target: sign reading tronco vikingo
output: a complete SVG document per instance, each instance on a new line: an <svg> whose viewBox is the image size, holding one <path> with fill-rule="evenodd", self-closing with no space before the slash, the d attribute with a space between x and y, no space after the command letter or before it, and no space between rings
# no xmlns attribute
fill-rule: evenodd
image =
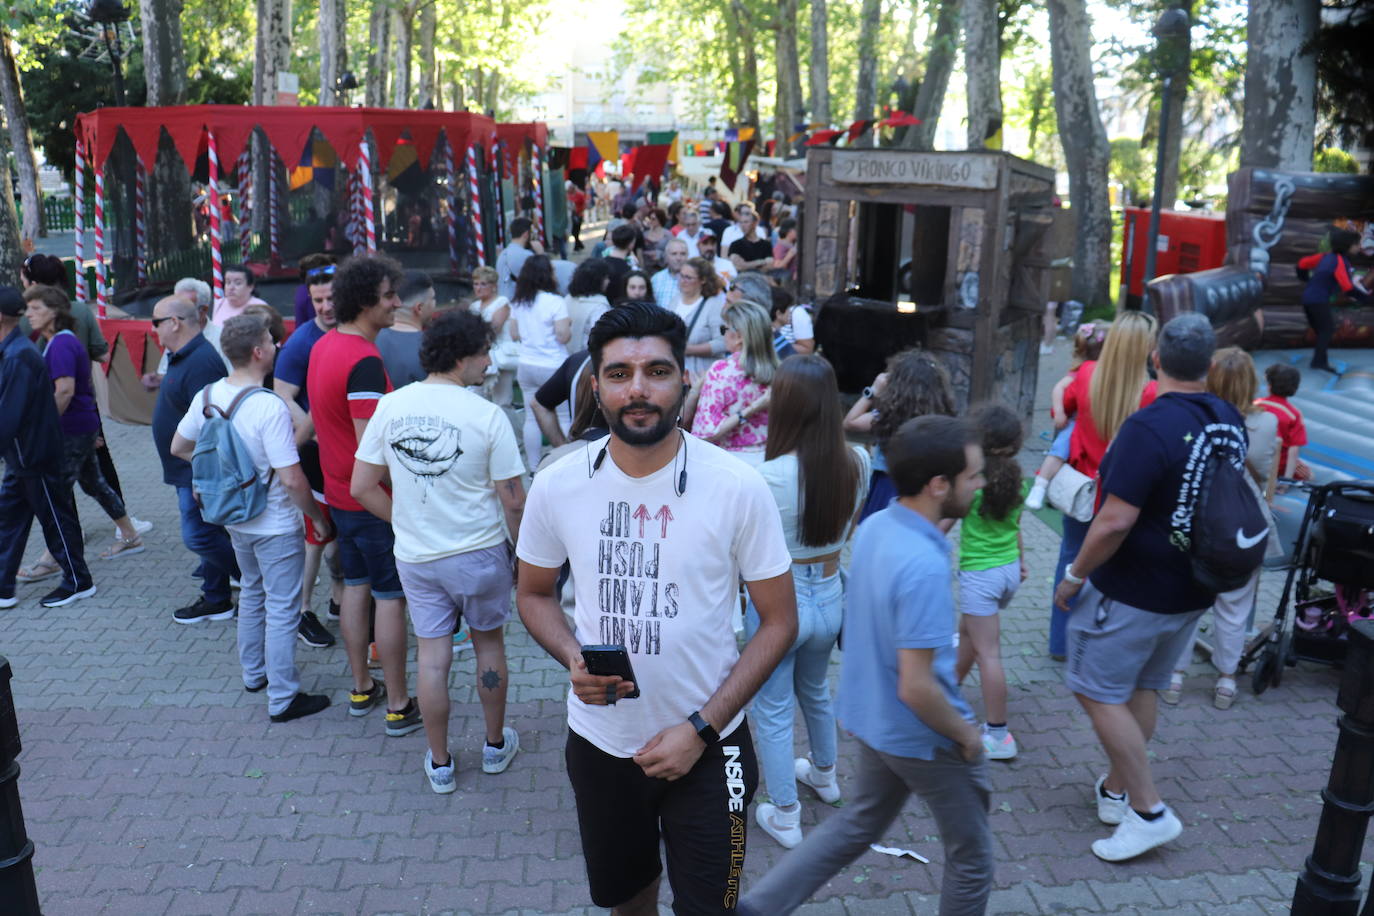
<svg viewBox="0 0 1374 916"><path fill-rule="evenodd" d="M927 185L980 190L991 190L997 186L997 159L993 157L954 153L926 153L871 150L867 151L835 151L832 160L832 176L835 181L850 183L879 184Z"/></svg>

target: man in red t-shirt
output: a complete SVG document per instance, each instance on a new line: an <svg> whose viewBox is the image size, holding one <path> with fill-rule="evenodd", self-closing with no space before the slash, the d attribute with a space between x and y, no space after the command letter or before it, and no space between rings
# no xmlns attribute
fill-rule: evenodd
<svg viewBox="0 0 1374 916"><path fill-rule="evenodd" d="M361 716L386 699L386 734L396 737L423 727L418 707L408 693L405 674L407 639L402 588L393 556L394 539L390 525L367 511L350 493L356 448L379 399L392 388L374 339L382 328L390 326L400 302L395 289L403 277L400 265L385 256L353 257L337 269L332 282L337 327L322 336L312 349L307 378L311 413L317 436L326 497L337 533L345 589L341 606L341 629L354 681L349 715ZM368 669L369 622L368 593L376 602L375 639L386 683L372 679Z"/></svg>
<svg viewBox="0 0 1374 916"><path fill-rule="evenodd" d="M571 233L574 243L574 251L581 251L585 247L580 238L580 234L588 201L587 194L569 180L568 185L569 189L568 200L571 207Z"/></svg>

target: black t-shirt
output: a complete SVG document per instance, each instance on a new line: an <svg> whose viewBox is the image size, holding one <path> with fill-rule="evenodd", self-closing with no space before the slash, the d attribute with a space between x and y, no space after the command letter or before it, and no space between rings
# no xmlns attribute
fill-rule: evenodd
<svg viewBox="0 0 1374 916"><path fill-rule="evenodd" d="M627 260L623 258L610 256L609 252L604 256L604 260L609 270L609 280L606 292L607 300L613 303L624 297L625 289L625 279L634 269Z"/></svg>
<svg viewBox="0 0 1374 916"><path fill-rule="evenodd" d="M722 238L726 229L733 225L733 221L729 219L717 217L703 221L703 225L710 230L718 241Z"/></svg>
<svg viewBox="0 0 1374 916"><path fill-rule="evenodd" d="M1106 596L1132 606L1160 613L1184 613L1210 607L1216 595L1193 582L1186 541L1205 457L1211 447L1238 450L1241 463L1248 442L1242 417L1232 405L1209 393L1169 393L1129 417L1106 452L1100 468L1101 500L1111 494L1141 510L1138 519L1114 555L1091 575L1092 583ZM1211 418L1204 430L1203 415Z"/></svg>
<svg viewBox="0 0 1374 916"><path fill-rule="evenodd" d="M737 255L747 262L751 262L772 258L772 245L768 240L762 238L752 241L742 238L731 243L728 255L733 256Z"/></svg>
<svg viewBox="0 0 1374 916"><path fill-rule="evenodd" d="M585 363L590 373L589 350L583 349L569 356L539 389L535 394L535 400L547 410L553 411L566 402L573 401L575 394L574 386L577 380L579 371ZM607 427L604 418L597 416L593 422L596 427ZM576 414L575 408L571 413Z"/></svg>

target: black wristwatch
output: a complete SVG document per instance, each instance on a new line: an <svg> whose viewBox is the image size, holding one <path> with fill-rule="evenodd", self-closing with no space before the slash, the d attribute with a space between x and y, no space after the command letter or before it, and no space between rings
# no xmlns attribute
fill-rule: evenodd
<svg viewBox="0 0 1374 916"><path fill-rule="evenodd" d="M872 400L875 396L874 390L871 386L867 386L862 389L862 397L868 400Z"/></svg>
<svg viewBox="0 0 1374 916"><path fill-rule="evenodd" d="M695 711L689 715L688 720L708 747L719 743L720 737L716 729L709 724L701 715L699 711Z"/></svg>

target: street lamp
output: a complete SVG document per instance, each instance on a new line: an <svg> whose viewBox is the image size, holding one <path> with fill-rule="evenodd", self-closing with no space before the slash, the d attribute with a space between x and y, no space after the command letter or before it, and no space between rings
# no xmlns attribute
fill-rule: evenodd
<svg viewBox="0 0 1374 916"><path fill-rule="evenodd" d="M336 78L334 88L336 95L343 100L343 105L346 106L350 103L348 93L358 88L359 84L355 74L351 71L344 71L341 75Z"/></svg>
<svg viewBox="0 0 1374 916"><path fill-rule="evenodd" d="M121 63L123 52L119 31L119 24L128 20L131 14L120 0L91 0L87 5L86 15L89 19L100 26L103 40L112 63L114 78L113 89L116 106L124 106L126 103Z"/></svg>
<svg viewBox="0 0 1374 916"><path fill-rule="evenodd" d="M1185 76L1182 72L1187 62L1188 37L1191 24L1187 9L1171 8L1163 13L1152 30L1157 39L1154 55L1155 66L1162 77L1158 144L1155 167L1155 178L1147 240L1146 260L1142 280L1142 290L1155 275L1161 203L1165 173L1172 80Z"/></svg>

